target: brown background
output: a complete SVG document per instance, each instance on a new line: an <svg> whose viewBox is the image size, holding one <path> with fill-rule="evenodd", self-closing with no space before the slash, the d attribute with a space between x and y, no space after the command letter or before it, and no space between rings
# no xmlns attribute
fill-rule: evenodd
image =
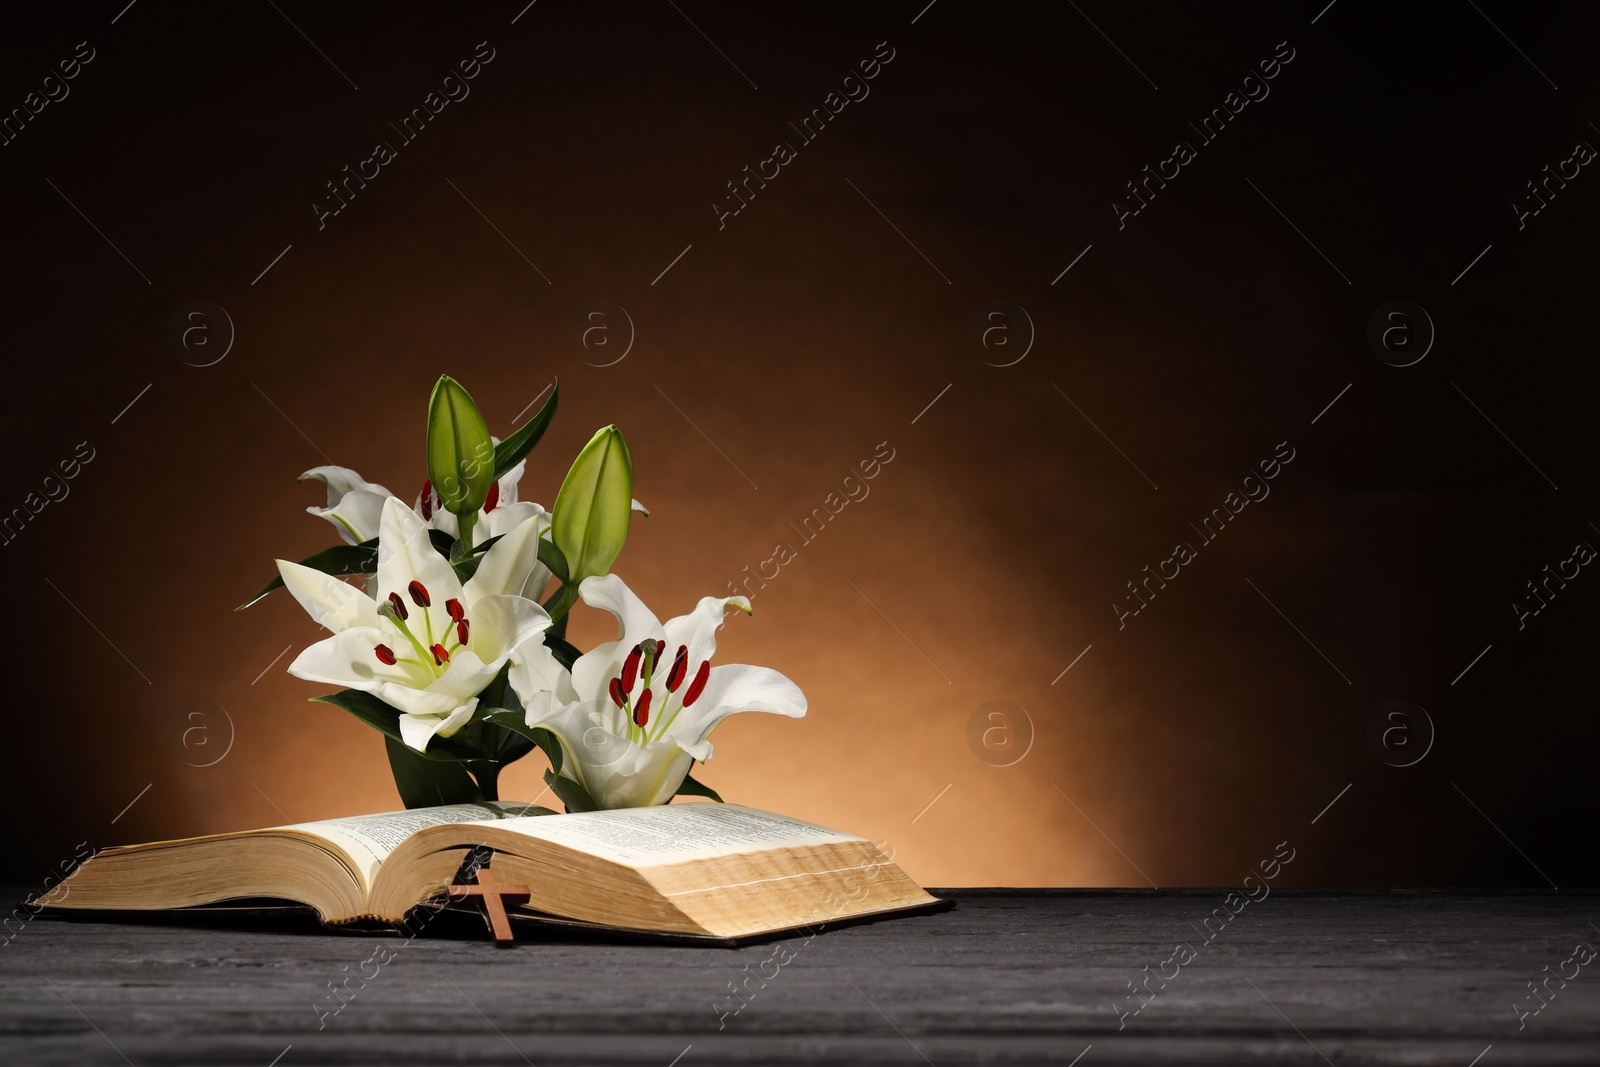
<svg viewBox="0 0 1600 1067"><path fill-rule="evenodd" d="M16 507L83 440L96 457L0 554L10 600L6 874L37 882L82 839L99 845L370 811L396 803L378 738L282 671L316 629L283 595L235 615L278 556L301 558L331 542L295 474L326 461L352 466L409 498L422 479L422 417L431 380L449 371L473 390L497 434L556 377L563 407L523 486L547 505L580 443L608 421L626 431L651 519L638 523L617 569L663 616L681 613L789 540L800 553L724 633L722 660L777 666L809 693L807 719L730 719L703 777L729 797L884 839L925 884L1119 885L1233 884L1285 839L1298 850L1285 884L1593 884L1592 815L1594 591L1586 571L1520 632L1510 605L1528 579L1592 540L1592 231L1600 194L1585 171L1519 233L1508 202L1591 128L1593 20L1563 9L1488 11L1515 47L1468 4L1402 14L1377 4L1159 8L877 5L564 4L445 10L152 4L60 10L14 26L4 43L0 103L9 108L86 38L98 55L0 156L7 196L4 508ZM1109 201L1284 40L1297 55L1215 143L1119 232ZM1284 440L1296 453L1271 488L1122 631L1109 605ZM483 40L497 58L322 231L309 204ZM884 40L894 61L722 231L709 205ZM1426 306L1439 340L1415 367L1385 366L1364 339L1369 314L1397 297ZM1375 709L1398 698L1427 708L1438 738L1415 767L1385 767L1366 739ZM1025 708L1033 745L1015 766L991 767L968 748L969 719L997 699ZM1038 339L1017 365L968 343L972 316L993 299L1026 307ZM170 345L168 318L193 299L224 306L238 337L221 363ZM811 545L790 530L883 441L896 457ZM577 343L579 314L596 300L627 308L637 341L616 366ZM537 756L508 773L506 796L539 792ZM580 645L608 636L592 613L574 623Z"/></svg>

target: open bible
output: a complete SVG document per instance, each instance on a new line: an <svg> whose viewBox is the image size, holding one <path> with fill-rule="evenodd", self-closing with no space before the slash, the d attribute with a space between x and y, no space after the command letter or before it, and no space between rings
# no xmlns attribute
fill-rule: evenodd
<svg viewBox="0 0 1600 1067"><path fill-rule="evenodd" d="M521 803L489 802L409 810L107 849L96 854L38 902L52 908L143 911L187 908L233 900L269 898L308 904L330 925L369 920L402 924L413 908L441 899L472 848L493 849L492 867L501 881L529 886L528 912L625 930L738 938L937 904L867 839L742 806L704 802L560 815Z"/></svg>

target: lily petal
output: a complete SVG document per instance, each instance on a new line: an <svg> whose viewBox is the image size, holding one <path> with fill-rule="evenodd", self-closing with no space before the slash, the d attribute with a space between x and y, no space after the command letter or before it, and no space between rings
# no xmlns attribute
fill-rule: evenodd
<svg viewBox="0 0 1600 1067"><path fill-rule="evenodd" d="M298 481L321 481L327 487L327 507L307 507L309 513L328 520L338 528L342 539L351 544L358 544L377 536L383 501L392 495L384 486L366 481L359 473L348 468L330 465L314 468L303 473Z"/></svg>
<svg viewBox="0 0 1600 1067"><path fill-rule="evenodd" d="M374 601L359 590L333 576L303 565L283 560L276 560L278 570L286 588L318 625L336 633L352 627L378 627L379 621Z"/></svg>
<svg viewBox="0 0 1600 1067"><path fill-rule="evenodd" d="M633 742L621 741L631 750L625 758L600 767L585 769L590 795L601 809L658 805L669 802L694 764L693 757L674 744L662 742L641 746Z"/></svg>
<svg viewBox="0 0 1600 1067"><path fill-rule="evenodd" d="M442 605L449 599L462 597L462 587L451 564L433 547L426 524L398 498L390 497L384 504L380 526L379 556L377 570L376 597L380 599L391 592L399 592L404 598L409 583L414 580L422 582L434 604Z"/></svg>
<svg viewBox="0 0 1600 1067"><path fill-rule="evenodd" d="M403 683L382 681L370 690L378 698L403 712L416 715L447 715L470 699L475 698L499 671L501 664L497 662L486 663L470 650L460 649L452 656L450 664L443 675L424 688L416 688Z"/></svg>
<svg viewBox="0 0 1600 1067"><path fill-rule="evenodd" d="M644 639L664 639L665 632L654 614L614 573L586 578L580 586L580 596L587 605L609 611L618 621L622 633L618 640L597 646L574 662L572 674L574 687L581 694L604 693L611 678L617 675L628 652Z"/></svg>
<svg viewBox="0 0 1600 1067"><path fill-rule="evenodd" d="M664 628L668 647L666 656L674 656L678 646L686 646L689 670L697 670L700 663L712 659L716 649L715 632L723 624L726 606L732 605L748 614L752 611L748 600L745 596L723 597L703 597L691 613L668 620Z"/></svg>
<svg viewBox="0 0 1600 1067"><path fill-rule="evenodd" d="M698 756L699 747L720 722L730 714L747 711L758 711L799 718L804 716L808 707L806 697L796 684L777 671L762 667L738 664L715 666L710 670L706 687L694 705L683 709L673 721L661 740L672 740L701 759L710 755Z"/></svg>
<svg viewBox="0 0 1600 1067"><path fill-rule="evenodd" d="M536 700L526 708L525 723L531 728L545 728L554 734L562 744L563 756L561 775L574 781L588 789L585 767L602 766L601 753L606 759L619 760L625 758L626 752L615 747L615 742L628 743L615 732L614 718L599 702L577 702L565 704Z"/></svg>
<svg viewBox="0 0 1600 1067"><path fill-rule="evenodd" d="M387 665L378 660L373 652L376 645L395 641L392 635L377 627L359 626L343 630L306 648L288 667L288 673L301 679L368 691L374 691L386 682L406 686L425 685L431 678L425 669L404 663Z"/></svg>
<svg viewBox="0 0 1600 1067"><path fill-rule="evenodd" d="M397 722L404 741L408 746L420 752L425 751L428 743L435 734L447 738L451 736L469 721L476 708L478 698L474 698L445 716L402 714Z"/></svg>
<svg viewBox="0 0 1600 1067"><path fill-rule="evenodd" d="M497 671L514 649L528 642L542 639L542 634L551 624L551 618L543 608L532 601L516 595L496 595L470 601L474 634L473 646L486 661L494 661Z"/></svg>
<svg viewBox="0 0 1600 1067"><path fill-rule="evenodd" d="M470 599L493 595L520 594L534 567L538 566L539 541L544 531L549 529L549 517L532 513L522 522L499 537L484 555L474 575L465 585L465 592ZM537 508L533 505L519 505L523 508Z"/></svg>
<svg viewBox="0 0 1600 1067"><path fill-rule="evenodd" d="M310 480L320 481L327 487L329 507L337 505L344 495L358 489L363 489L379 492L385 495L392 495L380 485L367 481L357 472L352 469L335 465L314 467L298 477L297 481L303 482Z"/></svg>
<svg viewBox="0 0 1600 1067"><path fill-rule="evenodd" d="M481 541L507 534L530 518L543 518L541 534L547 537L551 517L547 511L538 504L526 501L502 502L494 511L481 513L475 531L475 539Z"/></svg>
<svg viewBox="0 0 1600 1067"><path fill-rule="evenodd" d="M518 490L520 480L525 471L526 463L526 457L507 471L499 480L500 494L500 501L502 506L520 501ZM499 439L495 439L496 446L500 443Z"/></svg>
<svg viewBox="0 0 1600 1067"><path fill-rule="evenodd" d="M546 715L529 714L528 725L547 728L561 740L563 749L562 776L580 784L601 809L655 805L670 801L694 760L676 744L665 740L646 746L617 734L614 709L595 701L552 707Z"/></svg>
<svg viewBox="0 0 1600 1067"><path fill-rule="evenodd" d="M552 702L571 703L577 700L569 675L541 638L522 642L511 652L508 682L528 713L529 721L550 711Z"/></svg>

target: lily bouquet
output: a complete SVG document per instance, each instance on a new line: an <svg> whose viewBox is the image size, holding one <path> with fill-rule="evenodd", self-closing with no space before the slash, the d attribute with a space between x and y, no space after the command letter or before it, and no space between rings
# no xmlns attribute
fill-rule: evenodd
<svg viewBox="0 0 1600 1067"><path fill-rule="evenodd" d="M797 718L806 714L806 698L789 678L761 666L711 664L726 608L751 612L746 597L705 597L687 614L662 622L610 569L624 546L634 512L649 514L632 496L632 458L624 437L614 425L599 429L574 460L549 510L518 497L525 464L556 413L559 388L527 423L497 442L465 388L448 376L439 379L429 403L425 449L427 478L411 503L342 466L315 467L300 478L325 484L328 504L306 510L335 524L343 542L297 563L277 560L278 575L250 604L283 587L332 635L303 650L287 669L295 677L345 688L313 699L341 708L383 733L394 781L407 808L498 798L497 777L506 765L539 748L550 762L544 780L570 811L657 805L683 794L722 799L689 774L693 763L711 757L710 733L731 713L756 710ZM579 603L611 613L619 625L619 638L583 652L565 639L569 612Z"/></svg>

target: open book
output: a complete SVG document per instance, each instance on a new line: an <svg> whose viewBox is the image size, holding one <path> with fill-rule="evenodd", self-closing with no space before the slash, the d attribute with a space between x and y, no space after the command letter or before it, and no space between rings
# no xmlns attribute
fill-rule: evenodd
<svg viewBox="0 0 1600 1067"><path fill-rule="evenodd" d="M560 815L527 805L493 802L408 810L109 849L96 854L39 902L60 909L161 910L253 898L277 898L312 906L326 924L368 919L401 924L413 908L443 897L471 848L493 848L492 867L500 883L528 885L530 912L629 930L734 938L762 934L937 903L867 839L747 807L707 802Z"/></svg>

